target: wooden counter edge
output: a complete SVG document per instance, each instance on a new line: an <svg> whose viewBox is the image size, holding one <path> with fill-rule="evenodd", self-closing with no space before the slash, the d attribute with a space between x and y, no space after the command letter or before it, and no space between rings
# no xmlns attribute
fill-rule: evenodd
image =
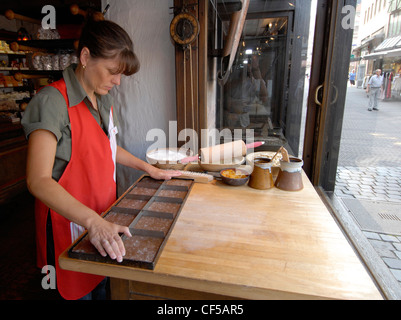
<svg viewBox="0 0 401 320"><path fill-rule="evenodd" d="M113 278L136 281L164 286L222 295L235 298L255 300L334 300L330 297L322 297L293 292L289 292L265 289L254 287L244 286L204 280L194 279L153 272L154 271L124 266L110 265L105 263L81 260L68 257L68 249L59 256L59 264L62 269L105 276Z"/></svg>

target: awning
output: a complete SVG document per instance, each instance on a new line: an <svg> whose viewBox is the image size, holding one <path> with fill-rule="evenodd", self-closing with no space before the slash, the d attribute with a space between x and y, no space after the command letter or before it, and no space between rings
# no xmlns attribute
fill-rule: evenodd
<svg viewBox="0 0 401 320"><path fill-rule="evenodd" d="M385 34L384 36L384 32L381 32L374 35L364 39L361 42L361 48L364 48L368 46L375 46L382 41L383 41Z"/></svg>
<svg viewBox="0 0 401 320"><path fill-rule="evenodd" d="M400 56L401 58L401 48L392 50L386 52L386 56L384 57L395 57Z"/></svg>
<svg viewBox="0 0 401 320"><path fill-rule="evenodd" d="M385 51L377 52L366 55L362 57L362 59L369 60L381 59L386 58L400 57L401 59L401 48L397 49L396 49Z"/></svg>
<svg viewBox="0 0 401 320"><path fill-rule="evenodd" d="M401 56L401 36L395 36L397 37L393 37L385 39L381 44L374 49L374 52L369 54L362 57L362 59L369 60L381 59L394 57Z"/></svg>
<svg viewBox="0 0 401 320"><path fill-rule="evenodd" d="M375 52L387 50L395 49L396 47L401 45L401 36L395 36L397 37L393 37L385 39L380 45L375 48Z"/></svg>
<svg viewBox="0 0 401 320"><path fill-rule="evenodd" d="M366 55L362 57L362 59L369 60L379 59L383 59L387 53L387 51L383 51L381 52L377 52Z"/></svg>

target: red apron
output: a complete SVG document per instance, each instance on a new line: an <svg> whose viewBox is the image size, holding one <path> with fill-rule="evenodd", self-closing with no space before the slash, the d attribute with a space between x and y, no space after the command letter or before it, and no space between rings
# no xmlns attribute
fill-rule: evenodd
<svg viewBox="0 0 401 320"><path fill-rule="evenodd" d="M109 130L110 140L99 125L83 101L76 106L70 107L68 99L65 81L62 79L50 85L61 91L66 101L71 127L72 151L71 158L65 170L58 183L66 189L75 198L99 214L105 211L116 200L115 166L116 142L115 136L117 132L112 121L112 107L111 110ZM58 256L81 235L84 229L50 209L53 232L56 268L57 286L62 297L66 299L79 299L93 290L105 277L63 270L59 267ZM40 268L47 264L46 249L46 223L49 210L43 203L37 200L35 209L38 264Z"/></svg>

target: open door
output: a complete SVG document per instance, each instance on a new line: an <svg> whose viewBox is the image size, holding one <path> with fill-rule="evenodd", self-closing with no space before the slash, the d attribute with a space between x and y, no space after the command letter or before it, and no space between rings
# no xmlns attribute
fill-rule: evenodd
<svg viewBox="0 0 401 320"><path fill-rule="evenodd" d="M305 139L303 155L305 171L314 185L322 187L326 191L334 191L340 145L344 108L347 86L347 77L349 66L351 45L352 45L354 9L356 5L356 0L336 1L318 0L317 5L316 24L315 29L320 31L315 33L307 113L305 129Z"/></svg>

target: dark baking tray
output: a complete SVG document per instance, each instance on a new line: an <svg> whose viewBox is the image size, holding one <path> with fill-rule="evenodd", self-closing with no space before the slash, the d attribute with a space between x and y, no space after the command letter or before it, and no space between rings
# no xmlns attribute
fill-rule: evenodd
<svg viewBox="0 0 401 320"><path fill-rule="evenodd" d="M119 224L128 226L132 235L131 239L122 234L122 239L124 243L126 251L126 255L121 263L106 257L101 256L96 249L90 242L87 232L80 237L72 246L68 252L68 256L72 258L106 263L120 265L130 266L153 270L171 232L185 202L192 188L194 181L191 179L172 179L167 181L155 180L148 176L143 176L128 189L103 215L104 219Z"/></svg>

